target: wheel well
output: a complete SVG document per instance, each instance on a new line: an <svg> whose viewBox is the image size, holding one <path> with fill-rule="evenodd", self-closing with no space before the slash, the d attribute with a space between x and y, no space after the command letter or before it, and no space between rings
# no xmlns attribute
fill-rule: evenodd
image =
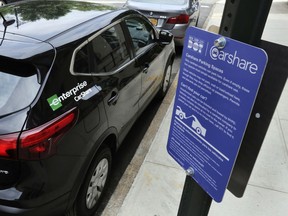
<svg viewBox="0 0 288 216"><path fill-rule="evenodd" d="M102 144L98 150L98 151L100 150L106 146L110 148L112 154L113 156L116 152L117 146L117 138L115 134L110 134L109 136L105 138L105 139L102 143Z"/></svg>
<svg viewBox="0 0 288 216"><path fill-rule="evenodd" d="M101 143L100 147L97 150L93 157L88 160L85 166L86 167L88 167L89 167L92 161L99 152L103 149L107 147L110 148L112 156L113 159L113 155L115 155L117 148L117 138L116 134L111 133L113 134L108 135ZM75 200L81 187L86 175L86 173L88 170L88 168L87 169L85 172L85 175L79 175L78 179L75 181L79 183L80 184L75 184L73 189L72 189L70 197L71 197L67 206L67 210L68 209L72 207Z"/></svg>
<svg viewBox="0 0 288 216"><path fill-rule="evenodd" d="M164 73L166 71L169 65L173 65L176 54L175 53L171 53L168 58L167 61L166 65L163 66L165 67L164 70L165 68ZM164 80L164 77L163 78Z"/></svg>
<svg viewBox="0 0 288 216"><path fill-rule="evenodd" d="M169 58L169 59L171 62L172 65L174 62L175 57L175 53L173 53Z"/></svg>

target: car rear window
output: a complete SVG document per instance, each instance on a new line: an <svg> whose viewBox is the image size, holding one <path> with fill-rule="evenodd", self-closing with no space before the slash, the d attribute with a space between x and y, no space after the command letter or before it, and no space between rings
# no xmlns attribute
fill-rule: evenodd
<svg viewBox="0 0 288 216"><path fill-rule="evenodd" d="M182 5L187 3L187 0L174 0L170 1L164 0L133 0L131 1L145 3L161 4L176 5Z"/></svg>
<svg viewBox="0 0 288 216"><path fill-rule="evenodd" d="M34 99L40 87L38 80L40 80L37 70L32 64L12 61L7 59L2 59L1 57L0 62L0 93L1 91L0 98L0 116L15 112L30 105Z"/></svg>

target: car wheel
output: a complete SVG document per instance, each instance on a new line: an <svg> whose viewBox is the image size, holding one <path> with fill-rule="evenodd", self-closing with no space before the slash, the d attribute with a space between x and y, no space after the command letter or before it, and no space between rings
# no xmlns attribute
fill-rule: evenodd
<svg viewBox="0 0 288 216"><path fill-rule="evenodd" d="M83 184L80 190L74 205L66 215L67 216L80 216L84 215L86 216L90 216L94 215L98 207L104 191L105 191L110 174L111 169L112 157L110 149L107 146L98 153L90 166Z"/></svg>
<svg viewBox="0 0 288 216"><path fill-rule="evenodd" d="M162 82L161 89L159 91L158 95L160 99L163 99L167 93L170 85L172 72L172 63L169 63L166 67L163 80Z"/></svg>
<svg viewBox="0 0 288 216"><path fill-rule="evenodd" d="M201 135L202 132L200 128L199 127L197 128L196 129L197 134Z"/></svg>

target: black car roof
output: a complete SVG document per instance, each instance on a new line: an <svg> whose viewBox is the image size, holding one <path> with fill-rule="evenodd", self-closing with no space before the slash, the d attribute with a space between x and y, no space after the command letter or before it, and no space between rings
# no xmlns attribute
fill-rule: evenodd
<svg viewBox="0 0 288 216"><path fill-rule="evenodd" d="M30 43L34 41L37 47L36 43L40 46L39 42L43 41L47 42L56 47L72 41L86 36L102 28L112 22L117 17L126 12L129 13L126 9L115 10L113 7L89 2L53 0L35 0L31 1L25 1L5 6L0 8L0 12L7 22L6 26L0 22L0 35L1 45L3 38L9 42L21 39L21 41L29 42ZM0 45L0 56L2 54ZM9 49L9 43L6 43ZM4 48L4 44L3 42L2 48Z"/></svg>

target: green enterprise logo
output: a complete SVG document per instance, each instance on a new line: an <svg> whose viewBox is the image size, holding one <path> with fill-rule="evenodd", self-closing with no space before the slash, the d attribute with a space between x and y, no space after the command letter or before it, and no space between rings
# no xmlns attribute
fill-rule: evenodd
<svg viewBox="0 0 288 216"><path fill-rule="evenodd" d="M58 94L55 94L46 100L48 101L48 102L52 110L54 111L61 107L62 107L61 99L60 101L57 95Z"/></svg>

